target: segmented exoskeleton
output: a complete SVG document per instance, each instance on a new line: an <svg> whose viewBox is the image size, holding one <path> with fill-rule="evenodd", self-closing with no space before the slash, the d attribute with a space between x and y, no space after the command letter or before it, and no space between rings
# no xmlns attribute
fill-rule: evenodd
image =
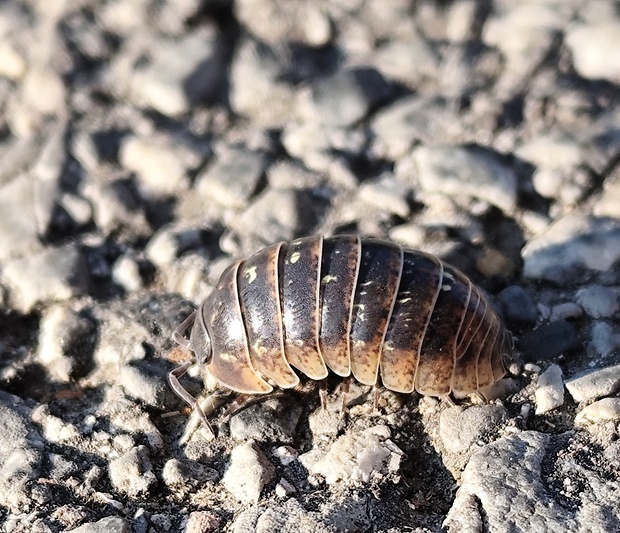
<svg viewBox="0 0 620 533"><path fill-rule="evenodd" d="M332 237L312 236L266 247L250 257L235 262L224 271L216 287L195 313L175 331L175 340L193 351L196 357L169 374L171 385L180 396L194 406L196 401L181 387L178 379L194 362L227 389L246 394L267 394L275 388L293 388L300 382L295 369L314 380L324 380L330 370L340 376L352 376L362 384L375 385L381 383L388 389L402 393L418 392L424 395L462 397L494 383L503 377L512 355L512 337L483 293L460 271L430 254L401 247L388 241L344 235ZM191 327L190 339L183 338L183 333Z"/></svg>

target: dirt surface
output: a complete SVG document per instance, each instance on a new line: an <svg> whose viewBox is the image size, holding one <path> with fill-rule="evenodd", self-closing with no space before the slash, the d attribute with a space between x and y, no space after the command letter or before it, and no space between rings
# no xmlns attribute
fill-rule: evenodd
<svg viewBox="0 0 620 533"><path fill-rule="evenodd" d="M11 1L0 2L0 522L5 533L313 532L614 532L620 529L620 56L620 11L614 1L461 1L111 0ZM321 410L316 383L306 379L298 391L279 392L218 424L233 399L228 397L210 415L219 436L212 440L167 383L166 374L191 355L171 341L171 332L206 298L227 266L271 243L317 234L358 233L430 252L461 269L487 293L515 338L515 362L484 403L475 398L456 402L381 390L376 411L369 388L352 384L346 417L340 418L341 378L330 376L328 410ZM194 367L182 384L201 398L210 385Z"/></svg>

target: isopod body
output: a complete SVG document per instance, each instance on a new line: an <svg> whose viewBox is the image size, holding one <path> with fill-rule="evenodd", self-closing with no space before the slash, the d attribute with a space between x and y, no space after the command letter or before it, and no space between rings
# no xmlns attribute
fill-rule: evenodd
<svg viewBox="0 0 620 533"><path fill-rule="evenodd" d="M274 387L291 388L299 383L297 370L314 380L323 380L330 370L340 376L352 376L364 385L382 385L399 393L418 392L425 395L461 397L493 384L505 375L507 365L512 358L512 337L483 293L463 273L430 254L404 248L388 241L342 235L331 237L312 236L266 247L250 257L233 263L223 273L216 287L182 328L191 328L190 338L185 344L195 352L195 362L226 388L245 394L270 393Z"/></svg>

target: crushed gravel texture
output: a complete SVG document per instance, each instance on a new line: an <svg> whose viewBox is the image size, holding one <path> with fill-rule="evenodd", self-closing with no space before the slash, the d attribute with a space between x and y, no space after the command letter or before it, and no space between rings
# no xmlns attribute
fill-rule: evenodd
<svg viewBox="0 0 620 533"><path fill-rule="evenodd" d="M0 525L2 533L335 532L383 533L620 532L620 53L620 8L615 0L446 0L53 0L6 0L0 3ZM372 390L352 382L343 419L339 377L330 377L326 410L322 410L316 383L307 379L299 390L280 392L229 417L224 414L234 399L222 397L208 405L218 437L213 440L168 385L165 375L190 355L171 341L171 333L209 293L228 264L269 244L315 233L350 233L383 238L432 253L461 269L489 295L515 337L516 357L508 376L483 398L448 400L380 391L375 410ZM181 382L196 397L209 386L193 368Z"/></svg>

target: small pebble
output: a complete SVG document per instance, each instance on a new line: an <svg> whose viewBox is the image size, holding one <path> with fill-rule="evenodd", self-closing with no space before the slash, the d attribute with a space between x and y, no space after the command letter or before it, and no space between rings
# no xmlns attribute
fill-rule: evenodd
<svg viewBox="0 0 620 533"><path fill-rule="evenodd" d="M183 488L190 489L194 487L200 486L207 482L214 481L218 476L218 472L197 462L181 461L174 458L166 462L162 471L162 477L164 482L168 487Z"/></svg>
<svg viewBox="0 0 620 533"><path fill-rule="evenodd" d="M620 387L620 365L617 365L593 370L588 370L571 377L565 381L566 388L576 402L580 402L595 399L614 394Z"/></svg>
<svg viewBox="0 0 620 533"><path fill-rule="evenodd" d="M94 322L83 315L74 311L62 304L49 306L44 313L40 324L37 354L38 361L45 366L50 375L59 382L67 382L78 377L82 377L89 369L96 339L96 330Z"/></svg>
<svg viewBox="0 0 620 533"><path fill-rule="evenodd" d="M275 474L275 469L255 442L251 440L234 448L231 453L229 465L222 479L222 484L236 499L243 503L256 503L264 486L272 480Z"/></svg>
<svg viewBox="0 0 620 533"><path fill-rule="evenodd" d="M505 314L506 318L509 322L520 322L534 324L538 317L538 312L536 304L528 292L518 286L509 286L497 295L497 299L501 304Z"/></svg>
<svg viewBox="0 0 620 533"><path fill-rule="evenodd" d="M133 258L123 254L114 264L112 270L112 278L114 282L123 288L126 292L133 292L143 288L143 282L138 262Z"/></svg>
<svg viewBox="0 0 620 533"><path fill-rule="evenodd" d="M575 418L575 424L583 426L589 423L595 424L601 422L620 420L620 398L604 398L589 405L580 411Z"/></svg>
<svg viewBox="0 0 620 533"><path fill-rule="evenodd" d="M562 379L562 372L560 367L556 364L552 364L539 376L535 394L536 408L535 414L540 415L548 412L564 404L564 385Z"/></svg>
<svg viewBox="0 0 620 533"><path fill-rule="evenodd" d="M67 532L68 533L131 533L131 528L129 524L124 518L110 516L95 522L89 522Z"/></svg>
<svg viewBox="0 0 620 533"><path fill-rule="evenodd" d="M592 285L579 290L576 295L577 301L589 316L593 318L610 317L616 313L620 307L619 299L617 293L608 287L597 285Z"/></svg>
<svg viewBox="0 0 620 533"><path fill-rule="evenodd" d="M183 533L208 533L220 531L221 523L221 518L216 514L211 511L205 511L194 511L189 514Z"/></svg>
<svg viewBox="0 0 620 533"><path fill-rule="evenodd" d="M333 484L341 480L345 482L354 482L359 481L368 482L372 477L385 475L399 470L403 453L390 439L390 429L386 426L380 425L369 428L359 433L348 433L337 439L327 452L320 459L314 454L310 456L306 454L300 456L300 460L312 474L324 476L326 484Z"/></svg>
<svg viewBox="0 0 620 533"><path fill-rule="evenodd" d="M274 450L274 456L277 457L282 465L285 466L297 460L298 456L298 451L290 446L280 446Z"/></svg>
<svg viewBox="0 0 620 533"><path fill-rule="evenodd" d="M285 478L281 478L279 482L276 486L275 491L276 496L282 498L287 497L295 493L296 491L295 487L289 482Z"/></svg>
<svg viewBox="0 0 620 533"><path fill-rule="evenodd" d="M127 452L118 458L110 461L108 468L110 480L115 489L131 497L145 496L154 487L157 481L148 453L148 449L144 446L140 445Z"/></svg>
<svg viewBox="0 0 620 533"><path fill-rule="evenodd" d="M606 322L601 321L597 321L592 324L591 331L591 340L588 344L587 349L588 354L594 359L608 357L620 348L620 329Z"/></svg>
<svg viewBox="0 0 620 533"><path fill-rule="evenodd" d="M6 263L2 273L5 282L11 291L11 299L15 307L25 313L30 312L36 304L43 302L58 301L66 301L87 291L89 284L89 275L88 266L80 249L76 244L68 244L58 248L51 247L40 253L31 255Z"/></svg>
<svg viewBox="0 0 620 533"><path fill-rule="evenodd" d="M609 271L620 258L620 221L610 217L597 217L575 214L569 214L554 221L542 235L532 238L522 249L524 264L523 273L525 277L532 279L546 279L561 285L575 282L581 269L602 272Z"/></svg>
<svg viewBox="0 0 620 533"><path fill-rule="evenodd" d="M575 327L567 321L561 320L549 323L538 328L521 337L517 343L518 348L524 353L524 357L526 361L553 361L563 354L577 348L580 344L579 338Z"/></svg>
<svg viewBox="0 0 620 533"><path fill-rule="evenodd" d="M468 452L480 439L503 422L506 416L506 410L503 406L493 405L475 406L464 409L458 406L445 409L441 414L439 428L439 434L442 442L447 452L455 454Z"/></svg>
<svg viewBox="0 0 620 533"><path fill-rule="evenodd" d="M583 313L583 309L578 305L572 302L565 302L554 306L551 310L549 320L553 322L561 320L565 320L571 318L576 318L580 317Z"/></svg>

